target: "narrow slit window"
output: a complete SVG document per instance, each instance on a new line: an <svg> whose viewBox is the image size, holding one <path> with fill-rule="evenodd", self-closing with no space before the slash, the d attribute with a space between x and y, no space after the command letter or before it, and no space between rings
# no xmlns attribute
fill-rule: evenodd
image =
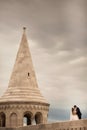
<svg viewBox="0 0 87 130"><path fill-rule="evenodd" d="M30 74L28 71L28 76L29 78Z"/></svg>

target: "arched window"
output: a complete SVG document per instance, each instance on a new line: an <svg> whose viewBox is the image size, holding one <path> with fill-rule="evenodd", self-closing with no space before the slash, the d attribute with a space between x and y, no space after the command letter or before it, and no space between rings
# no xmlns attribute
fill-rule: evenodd
<svg viewBox="0 0 87 130"><path fill-rule="evenodd" d="M5 127L6 123L6 117L4 113L2 111L0 114L0 127Z"/></svg>
<svg viewBox="0 0 87 130"><path fill-rule="evenodd" d="M10 116L10 126L13 127L17 127L17 114L16 113L12 113Z"/></svg>
<svg viewBox="0 0 87 130"><path fill-rule="evenodd" d="M35 120L36 124L39 124L43 122L43 118L42 113L38 112L35 114Z"/></svg>
<svg viewBox="0 0 87 130"><path fill-rule="evenodd" d="M32 123L32 115L34 115L30 112L25 112L23 118L23 126L31 125Z"/></svg>

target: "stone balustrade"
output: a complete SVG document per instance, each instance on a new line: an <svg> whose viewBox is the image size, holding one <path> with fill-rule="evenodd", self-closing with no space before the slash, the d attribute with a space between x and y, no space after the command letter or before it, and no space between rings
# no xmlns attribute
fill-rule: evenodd
<svg viewBox="0 0 87 130"><path fill-rule="evenodd" d="M87 119L83 119L81 120L73 121L69 121L59 122L46 124L34 125L27 126L15 128L7 128L1 127L0 130L87 130Z"/></svg>

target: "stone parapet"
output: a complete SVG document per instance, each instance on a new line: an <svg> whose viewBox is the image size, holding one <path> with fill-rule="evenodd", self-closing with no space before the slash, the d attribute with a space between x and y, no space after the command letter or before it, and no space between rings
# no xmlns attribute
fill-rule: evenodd
<svg viewBox="0 0 87 130"><path fill-rule="evenodd" d="M0 128L0 130L87 130L87 119L83 119L85 120L81 119L83 120L71 121L59 122L47 124L34 125L21 127L15 128Z"/></svg>
<svg viewBox="0 0 87 130"><path fill-rule="evenodd" d="M26 130L24 129L29 130L87 130L87 119L83 120L70 121L60 122L59 122L47 124L43 124L34 126L31 126L19 128L16 130Z"/></svg>

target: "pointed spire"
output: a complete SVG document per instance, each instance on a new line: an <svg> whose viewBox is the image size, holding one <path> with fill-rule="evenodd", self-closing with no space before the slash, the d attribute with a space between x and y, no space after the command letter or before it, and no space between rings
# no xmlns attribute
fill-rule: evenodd
<svg viewBox="0 0 87 130"><path fill-rule="evenodd" d="M26 34L26 29L28 28L24 27L23 28L23 34Z"/></svg>
<svg viewBox="0 0 87 130"><path fill-rule="evenodd" d="M13 70L9 83L8 88L5 94L2 97L4 102L5 100L8 101L23 101L38 102L47 103L47 102L41 94L37 84L37 82L34 70L32 61L30 51L28 45L28 43L25 31L26 31L26 27L23 27L23 33L19 49L17 55Z"/></svg>
<svg viewBox="0 0 87 130"><path fill-rule="evenodd" d="M26 28L27 27L23 27L24 33L26 29Z"/></svg>

